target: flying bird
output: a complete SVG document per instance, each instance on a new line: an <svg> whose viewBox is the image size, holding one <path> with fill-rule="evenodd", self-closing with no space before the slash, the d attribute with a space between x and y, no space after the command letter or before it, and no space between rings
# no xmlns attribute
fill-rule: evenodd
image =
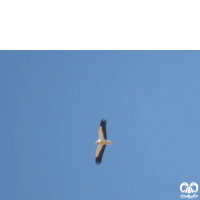
<svg viewBox="0 0 200 200"><path fill-rule="evenodd" d="M98 140L94 143L98 144L98 146L96 152L96 164L100 164L102 160L103 155L106 145L110 145L113 144L112 141L108 140L107 139L106 127L107 121L103 119L102 119L100 123L99 132L99 140Z"/></svg>

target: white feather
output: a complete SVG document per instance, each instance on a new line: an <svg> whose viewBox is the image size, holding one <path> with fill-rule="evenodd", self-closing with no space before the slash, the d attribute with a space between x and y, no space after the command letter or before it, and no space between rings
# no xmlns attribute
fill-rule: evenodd
<svg viewBox="0 0 200 200"><path fill-rule="evenodd" d="M99 139L101 140L105 140L102 129L102 126L100 126L99 129Z"/></svg>
<svg viewBox="0 0 200 200"><path fill-rule="evenodd" d="M99 144L98 145L96 152L96 157L98 157L103 145Z"/></svg>

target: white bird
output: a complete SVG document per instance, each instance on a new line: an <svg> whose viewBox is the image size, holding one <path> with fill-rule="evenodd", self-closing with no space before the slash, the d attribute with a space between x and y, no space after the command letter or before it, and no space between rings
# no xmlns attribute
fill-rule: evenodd
<svg viewBox="0 0 200 200"><path fill-rule="evenodd" d="M96 164L100 164L102 160L103 155L106 145L110 145L114 143L113 142L109 140L107 140L106 126L107 122L106 120L102 119L100 123L99 132L99 140L98 140L94 143L98 144L98 146L96 152Z"/></svg>

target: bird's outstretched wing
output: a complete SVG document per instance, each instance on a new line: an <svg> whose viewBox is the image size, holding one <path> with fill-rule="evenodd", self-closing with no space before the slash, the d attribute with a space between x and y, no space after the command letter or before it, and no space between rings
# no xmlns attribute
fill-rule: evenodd
<svg viewBox="0 0 200 200"><path fill-rule="evenodd" d="M99 139L102 140L106 140L107 138L106 127L107 121L103 119L102 119L100 123L99 132Z"/></svg>
<svg viewBox="0 0 200 200"><path fill-rule="evenodd" d="M99 144L96 151L96 164L100 164L102 160L103 155L106 145L103 145Z"/></svg>

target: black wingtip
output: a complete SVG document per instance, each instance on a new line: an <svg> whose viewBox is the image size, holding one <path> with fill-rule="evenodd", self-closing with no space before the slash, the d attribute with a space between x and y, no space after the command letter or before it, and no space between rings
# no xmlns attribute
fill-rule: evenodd
<svg viewBox="0 0 200 200"><path fill-rule="evenodd" d="M102 119L100 123L100 127L102 125L106 125L107 124L107 120L106 119Z"/></svg>
<svg viewBox="0 0 200 200"><path fill-rule="evenodd" d="M97 165L101 164L101 159L100 161L97 157L95 160L95 161Z"/></svg>

